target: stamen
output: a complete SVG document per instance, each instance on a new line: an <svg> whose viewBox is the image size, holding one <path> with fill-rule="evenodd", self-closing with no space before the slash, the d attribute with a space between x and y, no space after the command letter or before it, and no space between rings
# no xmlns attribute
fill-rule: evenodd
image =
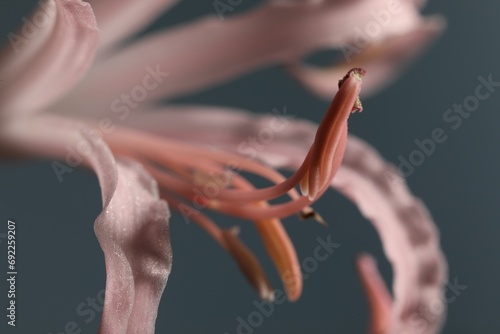
<svg viewBox="0 0 500 334"><path fill-rule="evenodd" d="M268 200L276 198L287 193L292 198L297 198L299 195L293 187L298 183L302 176L302 172L306 169L306 165L298 170L293 176L288 179L284 177L281 173L260 163L239 155L228 152L214 151L210 151L203 147L199 147L183 143L178 143L165 138L160 138L145 134L138 134L131 130L127 130L122 133L117 130L115 135L107 141L112 150L127 154L134 152L139 152L150 160L155 161L169 169L170 165L175 164L183 164L194 169L203 169L206 164L220 164L219 170L223 172L227 170L229 162L236 164L238 169L258 175L276 184L275 186L261 189L256 189L251 192L232 189L222 189L214 199L222 199L227 201L242 202ZM194 189L201 190L191 182L188 186ZM123 148L123 141L127 142L127 148Z"/></svg>
<svg viewBox="0 0 500 334"><path fill-rule="evenodd" d="M264 243L266 250L273 261L279 273L289 300L296 301L301 295L303 284L299 261L293 244L279 219L270 219L268 220L259 220L255 221L255 225ZM233 184L240 189L250 190L254 189L253 185L245 179L241 177L236 177ZM254 205L258 207L268 207L268 202L260 202Z"/></svg>
<svg viewBox="0 0 500 334"><path fill-rule="evenodd" d="M178 178L173 175L169 175L169 181L164 184L174 192L189 200L206 201L211 209L237 217L255 220L278 218L283 218L299 212L314 202L330 183L341 163L347 138L347 129L346 122L349 114L352 110L361 85L359 78L362 74L362 70L352 70L342 82L339 92L334 99L318 130L314 143L300 168L293 176L287 179L278 172L259 163L233 153L213 151L191 144L177 142L167 139L141 133L137 133L131 130L121 132L118 130L119 145L110 140L110 146L119 146L123 149L123 140L130 144L128 150L139 152L171 169L181 171L180 175L186 176L187 166L193 170L200 169L203 174L208 165L214 165L216 170L223 170L222 166L229 161L235 161L244 170L256 173L269 179L277 185L263 189L247 190L220 188L214 196L207 198L199 195L200 186L192 179ZM254 203L260 201L265 201L278 197L286 192L293 199L287 203L274 205L256 210ZM293 187L300 182L303 190L308 192L307 198L299 197ZM242 204L234 205L235 201Z"/></svg>
<svg viewBox="0 0 500 334"><path fill-rule="evenodd" d="M201 207L206 207L213 210L236 217L251 220L262 220L287 217L295 214L307 207L313 202L305 197L300 197L294 200L285 203L272 205L265 207L256 207L255 202L251 202L238 206L231 202L216 200L208 200L202 196L193 195L190 189L185 189L181 181L167 172L150 165L144 159L136 158L141 162L145 164L145 168L152 174L162 187Z"/></svg>
<svg viewBox="0 0 500 334"><path fill-rule="evenodd" d="M262 300L274 301L274 291L262 267L255 256L241 241L238 237L239 229L224 230L220 229L211 219L207 217L197 210L176 199L176 198L162 190L161 194L162 198L166 200L173 209L184 214L189 210L189 219L205 230L208 234L214 238L221 247L230 253L249 282L256 291Z"/></svg>
<svg viewBox="0 0 500 334"><path fill-rule="evenodd" d="M328 225L328 223L323 219L321 215L316 212L315 210L310 207L307 207L303 209L298 215L300 219L305 220L312 218L316 220L319 223L325 226L326 228Z"/></svg>
<svg viewBox="0 0 500 334"><path fill-rule="evenodd" d="M293 187L300 182L301 189L308 197L310 201L314 201L323 185L330 182L337 168L332 169L331 166L339 166L343 156L343 149L339 149L345 144L347 134L346 123L349 114L352 110L360 89L361 70L353 70L340 82L341 88L333 101L318 130L314 143L299 170L291 177L287 179L278 172L259 163L233 153L214 151L210 151L201 147L141 133L137 133L132 130L117 133L113 137L118 137L120 142L127 141L131 144L131 149L141 150L150 157L154 156L168 166L174 166L177 162L191 167L195 170L208 161L224 164L230 161L237 164L237 167L271 179L276 185L271 187L249 191L240 191L233 189L221 189L213 199L217 201L224 200L229 202L264 201L276 198L288 192L293 199L297 197ZM186 183L185 188L191 186ZM190 185L196 185L192 181ZM196 156L198 161L194 161Z"/></svg>
<svg viewBox="0 0 500 334"><path fill-rule="evenodd" d="M268 253L272 259L281 277L288 297L290 301L294 301L298 299L302 290L302 278L298 258L292 243L278 218L277 219L259 220L255 221L255 225L263 241ZM158 180L163 190L172 191L172 183L176 182L165 176L167 172L161 171L143 161L145 168ZM235 175L230 181L231 185L240 189L244 189L249 190L254 189L251 183L239 175ZM201 219L201 226L206 229L208 225L209 231L214 236L213 224L207 224L207 218ZM268 206L267 202L252 203L255 209ZM201 214L197 212L193 214L194 209L190 209L189 216L193 216L196 220ZM249 280L255 284L255 278L249 278ZM173 200L165 195L169 203ZM220 239L220 235L216 234L215 238ZM249 275L243 269L244 275ZM228 245L225 245L219 240L223 247ZM238 259L244 259L240 255ZM240 267L245 264L239 263ZM179 193L179 189L177 189L176 193Z"/></svg>
<svg viewBox="0 0 500 334"><path fill-rule="evenodd" d="M302 219L313 218L325 226L327 222L309 206L328 189L342 162L347 142L347 122L351 112L363 110L359 97L364 69L351 69L339 83L339 90L329 107L318 129L313 143L300 167L291 177L287 178L276 170L262 163L236 153L217 150L193 143L188 143L131 129L118 129L104 138L114 153L131 156L140 161L159 183L163 198L175 209L182 212L208 233L235 258L241 270L263 299L273 299L273 291L260 265L255 257L238 238L235 230L223 230L197 209L206 208L228 215L253 221L263 241L267 251L281 276L288 298L292 301L298 299L302 290L302 279L297 256L293 245L279 219L296 214ZM239 173L241 171L251 173L272 182L273 186L257 189ZM281 204L269 204L269 201L287 194L291 199ZM207 193L206 189L210 188L214 191ZM296 188L300 186L301 196Z"/></svg>
<svg viewBox="0 0 500 334"><path fill-rule="evenodd" d="M363 69L353 69L347 73L345 77L339 81L339 90L334 98L317 131L314 143L311 149L312 153L309 169L308 178L308 192L307 196L312 200L316 198L319 190L325 182L330 183L334 175L328 167L332 165L334 159L342 161L343 152L337 152L338 147L347 135L347 120L350 114L354 110L361 108L360 103L357 102L361 86L361 79L365 72Z"/></svg>
<svg viewBox="0 0 500 334"><path fill-rule="evenodd" d="M248 248L241 243L237 237L237 231L233 230L223 230L222 235L228 246L228 250L236 260L240 268L250 283L255 289L262 300L274 301L274 291L260 265L254 255L250 252Z"/></svg>

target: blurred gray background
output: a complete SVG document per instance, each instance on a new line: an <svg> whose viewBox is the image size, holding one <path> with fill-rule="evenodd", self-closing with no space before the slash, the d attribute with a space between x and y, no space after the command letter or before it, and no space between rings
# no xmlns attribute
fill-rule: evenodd
<svg viewBox="0 0 500 334"><path fill-rule="evenodd" d="M18 263L18 325L14 330L6 325L5 240L0 242L0 333L69 333L64 328L74 321L84 333L97 333L101 313L89 306L104 286L105 277L103 256L93 232L93 222L101 207L99 186L94 175L86 170L74 171L62 184L58 182L47 160L27 163L2 163L0 167L0 233L5 233L7 218L17 221ZM449 276L467 287L450 305L447 324L443 333L500 333L500 245L500 173L499 144L500 140L500 91L493 93L456 131L446 127L448 138L407 180L414 193L426 201L442 233L442 245L450 266ZM397 164L399 155L406 157L416 148L414 140L428 138L434 128L447 126L442 119L444 111L473 93L479 76L491 75L500 81L499 47L497 34L500 30L500 1L430 1L424 12L428 14L441 13L448 19L448 29L439 41L407 70L398 82L374 97L363 101L365 112L350 119L350 131L372 143L390 161ZM390 284L390 269L382 254L378 237L371 226L350 202L331 191L315 205L330 224L328 230L312 222L291 218L285 222L301 258L311 256L319 237L332 236L332 240L341 244L340 248L305 281L304 293L299 302L280 304L254 333L366 333L368 311L352 261L359 252L370 252L378 258L381 270ZM177 216L170 220L174 253L174 267L159 311L157 333L237 333L238 317L246 319L256 308L253 304L256 296L230 258L209 237L193 224L187 225ZM278 66L253 73L235 81L177 101L241 107L256 112L267 112L286 105L290 113L319 122L327 104L304 90ZM37 1L2 0L0 4L0 34L2 43L6 43L8 32L14 32ZM185 0L153 25L151 29L169 26L207 14L215 14L211 1ZM263 261L275 286L280 289L279 281L250 224L227 219L218 221L224 224L241 224L246 241ZM243 1L233 13L240 13L256 5L254 1Z"/></svg>

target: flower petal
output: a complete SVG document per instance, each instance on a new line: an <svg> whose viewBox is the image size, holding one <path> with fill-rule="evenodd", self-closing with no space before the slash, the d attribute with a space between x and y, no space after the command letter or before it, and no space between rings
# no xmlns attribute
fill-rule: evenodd
<svg viewBox="0 0 500 334"><path fill-rule="evenodd" d="M112 200L97 219L94 228L105 256L107 277L104 307L100 333L137 333L154 334L159 303L171 269L172 255L169 238L168 216L169 212L166 203L159 200L158 187L156 183L139 164L131 161L118 163L118 183Z"/></svg>
<svg viewBox="0 0 500 334"><path fill-rule="evenodd" d="M60 117L42 114L31 116L21 116L1 123L0 138L0 144L4 149L4 151L13 152L20 156L49 157L59 160L52 163L55 177L59 182L63 182L65 177L73 171L79 165L92 168L98 177L103 198L103 208L108 205L115 190L118 178L115 159L104 141L82 123Z"/></svg>
<svg viewBox="0 0 500 334"><path fill-rule="evenodd" d="M393 292L394 296L392 332L416 333L415 322L426 323L425 333L437 333L443 322L445 310L443 289L446 278L446 262L439 246L438 232L427 210L420 200L412 196L403 180L393 166L386 163L374 150L361 140L351 136L349 140L343 165L333 182L333 186L356 203L363 215L373 223L381 238L385 254L393 266L394 276Z"/></svg>
<svg viewBox="0 0 500 334"><path fill-rule="evenodd" d="M371 75L364 77L362 95L366 96L375 94L394 81L403 68L432 42L438 37L444 28L444 22L441 17L432 17L425 20L411 31L395 36L389 37L382 41L370 45L364 48L357 48L353 46L351 51L347 50L343 61L329 68L321 68L300 64L294 64L289 67L291 74L312 91L321 97L329 100L337 89L336 80L352 67L362 67Z"/></svg>
<svg viewBox="0 0 500 334"><path fill-rule="evenodd" d="M141 98L141 103L154 102L160 99L181 96L233 78L248 71L268 65L293 62L305 55L323 48L338 48L342 43L351 41L357 37L357 29L374 20L372 12L387 10L387 0L361 0L349 2L333 0L321 1L271 1L257 9L222 21L215 17L204 18L194 22L150 36L134 44L97 65L65 103L75 105L75 100L95 103L93 110L108 110L113 101L124 94L129 94L136 86L146 87L145 81L148 86L147 97ZM396 33L400 34L413 29L421 20L418 10L412 1L401 1L397 13L391 16L391 20L373 40L377 41ZM160 74L169 72L168 78Z"/></svg>
<svg viewBox="0 0 500 334"><path fill-rule="evenodd" d="M32 112L43 108L69 91L82 77L86 72L92 61L98 42L98 31L94 15L89 4L80 0L49 0L42 3L30 19L23 27L18 34L9 34L10 45L6 45L0 55L0 109L7 113Z"/></svg>
<svg viewBox="0 0 500 334"><path fill-rule="evenodd" d="M362 214L373 223L382 240L384 252L393 266L394 276L393 292L394 298L390 328L394 330L415 332L414 324L423 322L427 325L425 333L436 333L442 325L446 307L443 303L443 290L446 278L446 262L439 245L438 231L424 205L410 193L404 181L398 174L394 167L388 164L367 144L350 135L342 165L333 181L332 186L355 202ZM206 145L212 145L236 152L240 151L240 144L245 142L250 138L255 138L263 128L274 129L272 141L261 147L257 152L257 158L266 162L276 168L298 168L314 139L317 127L308 122L267 116L257 116L239 111L231 113L226 109L182 107L175 112L139 114L134 115L137 126L150 129L156 133Z"/></svg>
<svg viewBox="0 0 500 334"><path fill-rule="evenodd" d="M305 146L310 145L314 139L315 131L309 121L294 120L295 116L288 114L286 106L282 110L274 109L275 117L265 117L250 113L244 110L226 107L213 107L197 105L183 105L181 106L167 106L160 109L142 110L135 113L131 113L127 119L123 120L123 125L143 130L152 133L165 136L179 140L194 143L241 152L239 145L249 140L263 128L273 130L274 139L272 145L278 152L280 147L287 150L287 154L276 154L272 151L264 150L259 150L259 158L269 162L274 166L280 167L302 163L304 159L303 155Z"/></svg>
<svg viewBox="0 0 500 334"><path fill-rule="evenodd" d="M149 24L154 19L160 15L166 9L176 4L179 0L150 0L146 1L128 0L90 0L89 2L94 10L101 33L101 45L106 46L118 42L123 39Z"/></svg>
<svg viewBox="0 0 500 334"><path fill-rule="evenodd" d="M153 334L159 302L170 272L172 260L168 223L169 212L165 202L159 199L157 183L138 164L131 161L121 161L117 163L104 141L93 132L81 124L55 117L38 116L24 119L20 117L4 125L1 132L1 143L24 154L32 155L47 156L66 161L66 165L53 163L54 171L62 182L60 171L70 172L78 163L92 168L96 173L100 181L103 200L103 211L96 220L94 228L105 256L107 276L105 301L100 333L113 334L143 333ZM70 151L73 158L69 160L68 155Z"/></svg>
<svg viewBox="0 0 500 334"><path fill-rule="evenodd" d="M392 312L392 299L379 272L378 272L375 261L369 254L364 254L359 256L356 262L358 273L360 277L368 300L371 315L370 334L382 334L387 333L391 324Z"/></svg>

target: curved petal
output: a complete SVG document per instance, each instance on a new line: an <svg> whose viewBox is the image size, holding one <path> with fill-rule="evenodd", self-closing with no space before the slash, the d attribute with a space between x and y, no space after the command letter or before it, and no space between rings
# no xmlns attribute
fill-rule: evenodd
<svg viewBox="0 0 500 334"><path fill-rule="evenodd" d="M333 182L333 186L356 203L363 215L373 223L382 240L384 251L392 265L394 273L393 293L394 291L393 321L390 332L401 332L416 333L422 330L421 325L417 329L415 323L426 324L423 333L437 333L442 326L445 310L443 290L447 274L445 260L439 246L439 234L427 210L420 200L412 196L403 180L392 165L387 164L370 146L355 137L350 137L343 165Z"/></svg>
<svg viewBox="0 0 500 334"><path fill-rule="evenodd" d="M393 167L385 162L374 150L361 140L351 136L348 141L345 157L341 167L333 181L332 186L355 202L362 214L373 223L382 240L384 251L394 269L393 302L390 328L388 332L392 333L397 330L401 332L415 333L422 328L414 328L416 323L425 324L425 331L420 333L436 333L442 325L445 313L443 289L445 283L447 266L439 245L438 231L424 205L410 193L404 181ZM134 121L137 126L164 135L205 145L212 145L239 153L240 145L249 139L257 137L261 129L275 129L271 141L266 143L257 153L258 158L277 168L298 168L315 137L316 126L308 122L267 116L258 116L238 111L229 112L228 109L207 109L192 107L180 107L176 111L151 113L136 115ZM376 281L371 286L381 286Z"/></svg>
<svg viewBox="0 0 500 334"><path fill-rule="evenodd" d="M162 13L166 9L176 4L179 0L150 0L146 1L128 0L90 0L89 2L93 7L101 33L101 38L100 45L107 46L120 41L142 28L143 28Z"/></svg>
<svg viewBox="0 0 500 334"><path fill-rule="evenodd" d="M295 120L295 115L289 115L286 107L273 110L274 117L264 117L239 109L220 107L210 107L198 105L184 105L182 106L168 106L156 111L150 110L143 110L139 112L130 114L121 124L156 134L163 135L183 141L201 144L240 152L239 144L244 143L253 137L263 129L273 129L273 139L272 144L276 151L286 148L288 154L274 154L274 151L264 150L259 150L259 157L277 167L299 164L303 161L304 148L313 142L315 130L309 121L301 120Z"/></svg>
<svg viewBox="0 0 500 334"><path fill-rule="evenodd" d="M343 49L345 59L329 68L321 68L296 63L288 68L291 74L312 91L328 101L337 89L336 80L352 67L361 67L371 74L363 80L362 96L369 96L377 93L395 80L401 69L420 53L433 41L438 37L444 28L444 20L440 17L432 17L427 19L410 31L361 48L346 44Z"/></svg>
<svg viewBox="0 0 500 334"><path fill-rule="evenodd" d="M93 59L98 43L98 31L94 15L89 4L80 0L49 0L41 3L31 17L17 34L12 33L8 35L11 44L6 45L0 55L0 109L5 113L33 112L42 108L53 102L69 91L85 74Z"/></svg>
<svg viewBox="0 0 500 334"><path fill-rule="evenodd" d="M65 104L76 105L75 101L84 101L94 103L93 110L108 110L114 101L124 95L132 95L132 102L144 104L166 98L181 96L233 78L248 71L268 65L292 62L307 54L323 48L335 48L358 37L358 30L374 20L373 13L389 10L387 0L361 0L351 1L324 0L320 1L270 1L256 10L221 21L215 17L208 17L146 38L132 45L94 67L81 85L65 100ZM397 12L372 40L377 41L394 34L401 34L418 26L421 19L414 1L399 1ZM59 107L65 110L62 103Z"/></svg>
<svg viewBox="0 0 500 334"><path fill-rule="evenodd" d="M117 186L111 201L96 220L94 228L105 257L107 277L106 282L106 292L100 333L106 334L137 333L154 334L159 303L170 273L172 260L168 223L169 213L166 203L160 200L157 184L139 163L128 161L117 164L119 177Z"/></svg>
<svg viewBox="0 0 500 334"><path fill-rule="evenodd" d="M54 162L51 166L61 182L65 172L69 172L80 163L92 168L96 173L100 181L103 200L103 211L96 220L94 228L105 256L107 276L105 301L100 333L113 334L140 333L153 334L159 302L170 272L172 259L168 223L169 212L165 202L159 199L157 183L138 164L131 161L122 161L116 162L106 144L90 130L81 124L55 117L34 117L28 119L18 118L4 125L0 133L3 144L29 155L49 156L66 162L65 164Z"/></svg>

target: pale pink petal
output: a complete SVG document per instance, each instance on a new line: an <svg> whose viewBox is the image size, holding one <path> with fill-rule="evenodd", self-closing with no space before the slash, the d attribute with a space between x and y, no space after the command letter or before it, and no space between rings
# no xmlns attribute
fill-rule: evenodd
<svg viewBox="0 0 500 334"><path fill-rule="evenodd" d="M386 287L385 283L378 270L375 260L369 254L364 254L359 256L356 262L358 273L361 279L364 290L368 300L371 316L371 321L369 329L369 334L382 334L387 333L391 324L392 316L392 298Z"/></svg>
<svg viewBox="0 0 500 334"><path fill-rule="evenodd" d="M445 308L443 290L447 273L446 263L439 245L439 234L427 210L420 200L412 196L407 187L405 182L394 167L386 163L374 150L361 140L351 136L348 143L343 165L333 182L333 186L356 203L363 215L373 223L381 238L385 254L392 265L394 274L393 291L394 295L393 320L390 333L437 333L441 327L445 316Z"/></svg>
<svg viewBox="0 0 500 334"><path fill-rule="evenodd" d="M179 0L100 0L90 0L89 2L94 10L101 33L101 45L103 46L112 44L118 42L150 24L155 18L161 15L164 10L176 4Z"/></svg>
<svg viewBox="0 0 500 334"><path fill-rule="evenodd" d="M57 159L51 164L54 171L54 181L62 182L69 177L75 168L81 166L92 168L98 177L103 198L103 207L108 206L116 187L118 177L115 160L109 148L99 135L88 128L80 122L50 115L41 114L30 116L20 116L1 123L0 144L6 151L34 157L50 157Z"/></svg>
<svg viewBox="0 0 500 334"><path fill-rule="evenodd" d="M371 75L364 77L362 95L366 96L376 94L394 81L404 67L420 53L433 41L438 37L444 28L444 23L441 17L432 17L423 21L411 31L402 34L389 37L383 40L362 48L357 48L353 45L344 49L346 53L339 63L327 68L315 67L297 63L289 67L290 72L309 89L318 95L328 100L338 89L335 81L352 67L362 67Z"/></svg>
<svg viewBox="0 0 500 334"><path fill-rule="evenodd" d="M93 59L98 42L98 31L94 15L89 4L80 0L50 0L40 3L29 21L31 25L25 24L18 33L8 35L10 42L5 46L0 55L0 108L4 114L32 112L43 108L69 91L85 74Z"/></svg>
<svg viewBox="0 0 500 334"><path fill-rule="evenodd" d="M272 129L275 137L281 139L272 141L272 146L279 152L280 147L289 154L274 154L274 151L264 150L259 150L259 157L279 167L299 165L303 160L304 148L312 143L315 131L309 121L295 120L295 116L285 107L275 108L272 112L276 117L263 117L243 110L225 107L210 107L198 105L184 105L182 106L168 106L156 111L150 110L142 110L136 113L132 113L119 124L176 139L194 143L226 149L244 154L250 140L263 129Z"/></svg>
<svg viewBox="0 0 500 334"><path fill-rule="evenodd" d="M105 256L107 277L105 300L100 332L104 334L153 334L160 298L164 289L170 272L172 260L168 223L169 213L166 203L159 199L158 185L140 165L131 161L121 161L117 163L104 141L92 131L81 124L59 118L38 116L27 118L18 117L14 121L5 123L0 134L2 144L23 154L52 157L62 161L53 163L55 175L60 181L68 175L58 173L58 171L75 168L79 164L91 167L97 174L101 187L103 202L103 211L96 220L94 227Z"/></svg>
<svg viewBox="0 0 500 334"><path fill-rule="evenodd" d="M343 43L353 41L357 35L357 28L364 28L365 24L374 20L373 12L388 10L387 0L361 0L349 2L343 1L326 0L322 1L271 1L253 11L221 21L215 16L201 19L151 36L139 41L94 67L87 78L64 103L75 105L75 100L93 104L93 110L107 110L120 107L119 103L113 106L114 100L128 94L133 104L142 104L164 98L171 98L193 92L233 78L246 72L268 65L293 62L310 53L325 48L338 48ZM397 12L373 39L374 43L394 34L403 34L419 26L422 19L413 1L400 1Z"/></svg>
<svg viewBox="0 0 500 334"><path fill-rule="evenodd" d="M385 162L374 150L361 140L350 136L342 166L335 177L332 186L352 200L356 204L363 215L371 221L381 237L384 251L393 267L394 277L393 289L394 299L389 333L436 333L441 326L445 315L445 309L443 291L447 269L445 260L439 245L438 231L424 205L409 192L405 182L398 174L395 168ZM139 127L166 136L205 145L210 145L245 154L240 148L252 138L258 138L261 129L274 129L272 140L254 151L258 158L277 168L298 168L315 137L316 126L308 122L295 120L290 117L282 119L270 116L257 116L238 111L231 112L227 109L192 107L169 108L169 112L138 114L131 120ZM283 109L276 113L283 113ZM421 324L425 324L424 331ZM420 324L417 329L415 324Z"/></svg>
<svg viewBox="0 0 500 334"><path fill-rule="evenodd" d="M170 246L168 221L169 213L166 203L159 199L158 186L148 173L137 163L130 161L117 164L119 177L117 187L110 203L97 219L94 228L105 255L107 276L105 301L100 333L154 334L159 303L171 269L172 255Z"/></svg>

